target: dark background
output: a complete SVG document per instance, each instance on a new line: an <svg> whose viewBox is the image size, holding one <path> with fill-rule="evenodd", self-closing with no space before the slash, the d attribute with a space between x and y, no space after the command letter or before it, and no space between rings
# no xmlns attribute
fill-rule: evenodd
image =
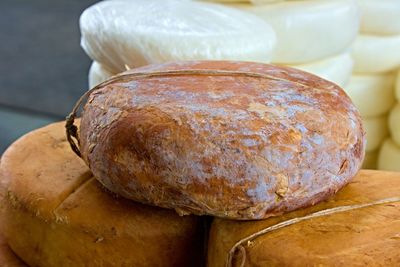
<svg viewBox="0 0 400 267"><path fill-rule="evenodd" d="M26 132L54 121L63 120L81 94L87 90L87 74L91 62L80 47L79 16L85 8L97 1L90 0L0 0L0 7L0 155L7 147L11 143Z"/></svg>

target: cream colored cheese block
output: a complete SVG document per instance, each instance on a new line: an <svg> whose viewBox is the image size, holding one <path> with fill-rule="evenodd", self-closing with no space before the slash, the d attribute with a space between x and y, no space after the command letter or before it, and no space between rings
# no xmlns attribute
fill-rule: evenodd
<svg viewBox="0 0 400 267"><path fill-rule="evenodd" d="M354 72L359 73L381 73L390 71L400 67L400 34L398 35L386 36L364 35L359 35L356 39L352 48L352 55L354 59ZM400 19L400 13L399 15L399 21Z"/></svg>
<svg viewBox="0 0 400 267"><path fill-rule="evenodd" d="M367 140L367 144L366 151L372 151L377 150L383 141L389 134L389 132L387 122L387 116L381 116L379 117L369 118L363 119L363 123L366 133Z"/></svg>
<svg viewBox="0 0 400 267"><path fill-rule="evenodd" d="M397 75L395 86L395 90L396 98L399 102L400 100L400 70L397 74Z"/></svg>
<svg viewBox="0 0 400 267"><path fill-rule="evenodd" d="M386 139L381 148L378 158L378 169L382 170L399 171L400 171L400 147L394 143L392 139Z"/></svg>
<svg viewBox="0 0 400 267"><path fill-rule="evenodd" d="M366 152L362 167L362 169L376 169L377 167L378 153L379 151L377 150L375 151L370 151Z"/></svg>
<svg viewBox="0 0 400 267"><path fill-rule="evenodd" d="M346 85L351 77L353 65L353 61L350 53L346 52L333 57L326 58L326 59L305 64L295 65L288 65L291 67L297 68L311 73L321 77L337 84L342 87Z"/></svg>
<svg viewBox="0 0 400 267"><path fill-rule="evenodd" d="M235 9L212 3L172 0L116 0L112 1L102 1L86 9L81 16L80 20L81 38L81 46L92 59L102 64L111 71L117 73L125 70L125 66L132 68L154 63L161 63L170 61L211 59L216 60L226 59L261 62L270 62L276 41L275 34L271 27L264 21L256 16Z"/></svg>
<svg viewBox="0 0 400 267"><path fill-rule="evenodd" d="M344 89L358 109L363 117L372 117L382 115L389 111L395 101L393 89L394 83L394 74L375 74L373 75L352 75L349 84L344 87Z"/></svg>
<svg viewBox="0 0 400 267"><path fill-rule="evenodd" d="M98 84L106 80L115 74L112 73L99 63L95 61L93 61L89 70L88 80L89 84L89 88L92 88Z"/></svg>
<svg viewBox="0 0 400 267"><path fill-rule="evenodd" d="M378 34L387 34L391 35L396 34L400 34L400 0L357 0L362 12L361 25L361 32L367 33Z"/></svg>
<svg viewBox="0 0 400 267"><path fill-rule="evenodd" d="M359 21L359 10L357 5L354 1L338 0L326 1L314 0L312 1L305 1L283 2L274 4L258 6L246 4L236 4L231 6L233 6L252 13L263 19L271 25L277 35L277 44L275 52L273 56L272 62L290 64L299 64L319 60L342 52L352 43L358 33Z"/></svg>
<svg viewBox="0 0 400 267"><path fill-rule="evenodd" d="M400 146L400 103L397 103L395 107L391 110L389 117L389 125L390 133L394 142L398 145Z"/></svg>

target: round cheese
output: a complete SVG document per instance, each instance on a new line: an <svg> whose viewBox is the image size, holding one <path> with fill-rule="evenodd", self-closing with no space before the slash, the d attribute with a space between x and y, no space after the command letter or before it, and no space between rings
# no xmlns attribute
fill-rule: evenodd
<svg viewBox="0 0 400 267"><path fill-rule="evenodd" d="M30 266L197 266L202 256L202 238L200 218L189 216L181 217L172 211L140 204L111 195L96 181L87 167L71 150L65 136L64 122L48 125L26 135L17 141L3 154L0 167L0 178L9 180L7 196L5 200L4 234L12 250Z"/></svg>
<svg viewBox="0 0 400 267"><path fill-rule="evenodd" d="M102 1L86 9L80 17L80 27L82 36L81 45L88 55L94 60L102 64L114 73L122 72L126 67L133 68L153 63L161 63L170 61L195 60L207 59L214 60L222 59L264 62L269 62L276 42L275 33L267 23L253 15L217 4L191 1L169 0L139 0L135 1L116 0L112 1Z"/></svg>
<svg viewBox="0 0 400 267"><path fill-rule="evenodd" d="M380 151L378 158L378 169L383 170L396 171L400 171L400 146L396 145L396 143L391 139L386 139L381 148Z"/></svg>
<svg viewBox="0 0 400 267"><path fill-rule="evenodd" d="M289 66L306 71L321 77L325 79L335 83L342 87L344 87L348 82L351 76L352 72L353 65L353 61L350 53L346 52L333 57L326 58L326 59L305 64L295 65L289 65Z"/></svg>
<svg viewBox="0 0 400 267"><path fill-rule="evenodd" d="M387 34L391 35L396 34L400 34L400 0L357 0L362 12L361 23L361 32L375 34Z"/></svg>
<svg viewBox="0 0 400 267"><path fill-rule="evenodd" d="M7 182L4 177L1 177L0 180L0 266L5 267L27 267L12 251L6 241L3 234L4 228L4 216L5 218L4 211L5 207L4 206L4 198L6 194L6 187Z"/></svg>
<svg viewBox="0 0 400 267"><path fill-rule="evenodd" d="M337 0L327 1L314 0L310 1L282 2L274 4L258 6L246 4L235 4L233 6L257 15L272 26L277 36L277 45L271 62L290 64L299 64L322 59L340 53L350 46L358 32L359 22L359 11L358 7L354 1Z"/></svg>
<svg viewBox="0 0 400 267"><path fill-rule="evenodd" d="M381 116L379 117L367 118L363 120L363 124L365 129L367 138L367 142L366 151L374 151L379 148L379 147L383 140L387 137L389 133L387 123L387 116Z"/></svg>
<svg viewBox="0 0 400 267"><path fill-rule="evenodd" d="M389 111L395 101L393 90L394 82L394 74L376 74L374 75L354 75L352 76L348 85L344 87L344 89L358 109L363 117L373 117L382 115Z"/></svg>
<svg viewBox="0 0 400 267"><path fill-rule="evenodd" d="M400 103L397 103L395 107L391 110L389 117L389 127L390 131L393 141L399 145L400 147Z"/></svg>
<svg viewBox="0 0 400 267"><path fill-rule="evenodd" d="M106 80L115 74L112 73L99 63L95 61L93 61L89 70L88 80L89 82L89 88L92 88L98 84Z"/></svg>
<svg viewBox="0 0 400 267"><path fill-rule="evenodd" d="M359 73L381 73L390 71L400 67L400 33L399 35L387 36L359 35L356 39L352 48L352 55L354 59L354 72Z"/></svg>

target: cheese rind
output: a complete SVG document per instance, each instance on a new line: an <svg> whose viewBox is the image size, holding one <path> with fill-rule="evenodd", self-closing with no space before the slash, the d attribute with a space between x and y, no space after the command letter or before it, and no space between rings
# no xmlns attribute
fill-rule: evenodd
<svg viewBox="0 0 400 267"><path fill-rule="evenodd" d="M357 0L358 3L361 9L362 13L360 29L362 33L381 34L387 34L389 35L400 34L400 4L399 0Z"/></svg>
<svg viewBox="0 0 400 267"><path fill-rule="evenodd" d="M135 1L116 0L112 1L102 1L90 7L84 11L80 18L81 40L81 46L92 59L102 64L114 74L125 70L127 66L133 68L154 63L162 63L170 61L194 60L219 60L223 59L262 62L270 62L276 41L275 34L271 27L264 21L251 14L217 4L191 1L167 0L141 0Z"/></svg>
<svg viewBox="0 0 400 267"><path fill-rule="evenodd" d="M268 267L273 266L359 266L397 266L400 261L399 249L400 245L399 233L400 225L400 202L395 202L382 205L376 205L304 220L285 227L267 232L245 242L233 254L233 266L237 266L245 260L244 266ZM361 170L356 176L352 182L327 201L318 204L309 208L302 209L276 217L258 221L236 221L220 219L214 219L210 231L207 259L209 267L217 267L226 266L229 253L232 248L237 242L258 232L292 219L296 222L296 218L302 218L313 213L324 210L347 206L372 203L382 199L399 197L400 185L400 173L366 170Z"/></svg>
<svg viewBox="0 0 400 267"><path fill-rule="evenodd" d="M34 131L19 139L3 154L0 166L0 179L8 179L7 194L4 203L6 209L4 213L4 234L10 246L16 254L31 266L181 266L196 266L200 260L202 247L200 218L191 216L180 217L173 211L136 203L110 194L96 181L82 160L73 153L65 137L64 122L59 122Z"/></svg>
<svg viewBox="0 0 400 267"><path fill-rule="evenodd" d="M344 89L358 109L363 117L373 117L382 115L389 111L395 101L393 89L394 83L394 74L387 74L361 75L352 75L349 84L345 85Z"/></svg>
<svg viewBox="0 0 400 267"><path fill-rule="evenodd" d="M340 53L350 46L358 33L360 10L354 1L342 0L324 1L314 0L312 1L282 2L268 5L257 6L246 4L237 4L231 5L240 9L257 15L272 26L277 36L277 44L276 49L273 55L272 62L288 64L298 64L315 61Z"/></svg>
<svg viewBox="0 0 400 267"><path fill-rule="evenodd" d="M398 35L386 36L364 35L359 35L356 39L352 48L352 54L354 61L354 73L381 73L390 71L400 67L400 34Z"/></svg>
<svg viewBox="0 0 400 267"><path fill-rule="evenodd" d="M352 72L353 65L353 61L350 53L346 52L332 57L327 58L323 60L313 62L305 64L295 65L289 65L289 66L306 71L321 77L325 79L335 83L342 87L346 85L350 79Z"/></svg>
<svg viewBox="0 0 400 267"><path fill-rule="evenodd" d="M400 173L400 146L396 145L396 144L392 139L388 138L384 142L380 150L378 158L378 169L382 170L395 171L399 171Z"/></svg>

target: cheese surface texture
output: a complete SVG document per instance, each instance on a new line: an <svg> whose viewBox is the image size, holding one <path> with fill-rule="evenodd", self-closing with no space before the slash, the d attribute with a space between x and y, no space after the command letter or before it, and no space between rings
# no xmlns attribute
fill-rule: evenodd
<svg viewBox="0 0 400 267"><path fill-rule="evenodd" d="M161 63L171 61L212 59L211 60L224 59L263 62L270 62L276 41L275 33L267 23L253 15L216 4L203 2L170 0L116 0L114 1L105 1L95 4L84 11L80 18L81 40L81 46L92 59L104 65L111 71L116 73L126 70L125 66L132 68L154 63Z"/></svg>
<svg viewBox="0 0 400 267"><path fill-rule="evenodd" d="M272 62L278 63L297 64L319 60L343 52L352 42L355 38L358 32L359 22L359 11L358 7L354 1L339 0L327 1L313 0L315 1L282 2L273 4L259 6L247 4L234 4L233 6L257 15L272 26L277 36L277 44L276 49L273 55Z"/></svg>
<svg viewBox="0 0 400 267"><path fill-rule="evenodd" d="M147 206L118 197L107 192L95 179L82 160L73 153L65 137L64 121L52 124L29 133L12 144L3 155L0 166L0 176L2 180L8 180L6 197L4 203L6 210L1 218L4 222L4 235L13 251L30 266L69 266L166 266L196 266L202 254L201 218L190 216L181 217L172 211L155 207Z"/></svg>

